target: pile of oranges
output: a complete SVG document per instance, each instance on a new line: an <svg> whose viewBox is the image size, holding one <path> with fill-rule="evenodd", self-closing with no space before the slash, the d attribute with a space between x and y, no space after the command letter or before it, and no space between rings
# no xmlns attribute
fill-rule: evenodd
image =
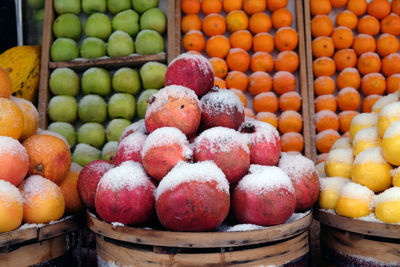
<svg viewBox="0 0 400 267"><path fill-rule="evenodd" d="M298 34L292 26L294 18L292 13L287 7L289 0L181 0L181 7L182 13L181 28L184 35L182 41L184 50L194 53L199 53L209 58L215 74L215 84L222 88L226 88L235 92L242 101L246 109L246 115L269 123L278 129L281 134L281 145L283 151L297 151L302 152L304 147L304 140L302 135L303 121L300 111L302 104L301 95L296 91L297 85L295 74L299 66L299 58L296 52L299 39Z"/></svg>
<svg viewBox="0 0 400 267"><path fill-rule="evenodd" d="M398 37L400 33L400 0L374 0L370 1L364 0L310 0L310 12L312 16L311 24L313 65L315 105L316 144L320 159L324 158L332 145L342 134L347 136L352 118L360 112L371 112L373 104L385 94L390 94L398 91L400 87L400 43Z"/></svg>

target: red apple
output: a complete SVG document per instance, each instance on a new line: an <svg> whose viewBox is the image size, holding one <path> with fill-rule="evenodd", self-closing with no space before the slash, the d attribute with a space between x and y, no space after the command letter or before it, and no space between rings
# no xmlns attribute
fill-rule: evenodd
<svg viewBox="0 0 400 267"><path fill-rule="evenodd" d="M117 148L116 153L114 160L114 164L118 166L118 164L119 166L122 162L131 160L137 162L142 163L141 152L145 141L147 137L147 135L141 132L137 131L132 133L126 137L119 143Z"/></svg>
<svg viewBox="0 0 400 267"><path fill-rule="evenodd" d="M144 119L142 119L133 123L129 126L125 128L125 129L122 133L120 137L119 142L120 142L126 137L132 133L136 132L140 132L146 134L146 129Z"/></svg>

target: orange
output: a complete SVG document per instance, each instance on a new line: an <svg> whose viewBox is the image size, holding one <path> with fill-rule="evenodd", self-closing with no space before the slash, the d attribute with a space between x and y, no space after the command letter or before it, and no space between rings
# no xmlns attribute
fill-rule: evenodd
<svg viewBox="0 0 400 267"><path fill-rule="evenodd" d="M268 33L258 33L260 34L256 34L253 38L253 52L266 52L271 53L274 49L274 40L272 36Z"/></svg>
<svg viewBox="0 0 400 267"><path fill-rule="evenodd" d="M337 75L336 81L337 87L340 89L347 87L351 87L357 89L360 87L361 79L360 75L357 69L353 68L347 68L343 70Z"/></svg>
<svg viewBox="0 0 400 267"><path fill-rule="evenodd" d="M276 128L277 128L278 124L278 120L276 114L271 112L260 112L256 114L255 119L261 121L265 122L270 124Z"/></svg>
<svg viewBox="0 0 400 267"><path fill-rule="evenodd" d="M378 54L377 54L373 52L368 52L363 54L358 58L357 67L360 73L364 75L370 73L376 72L380 72L381 66L381 61Z"/></svg>
<svg viewBox="0 0 400 267"><path fill-rule="evenodd" d="M337 50L333 57L336 67L337 71L341 71L346 68L350 67L351 68L356 66L357 62L357 57L356 52L352 49L346 48L348 49L343 49Z"/></svg>
<svg viewBox="0 0 400 267"><path fill-rule="evenodd" d="M224 17L218 14L209 14L203 19L202 24L202 28L204 33L208 36L222 35L225 33L226 27L226 23Z"/></svg>
<svg viewBox="0 0 400 267"><path fill-rule="evenodd" d="M190 51L185 52L189 54L202 55L200 52L192 50L188 50Z"/></svg>
<svg viewBox="0 0 400 267"><path fill-rule="evenodd" d="M281 8L285 8L287 6L288 2L288 0L267 0L268 11L273 12L276 10Z"/></svg>
<svg viewBox="0 0 400 267"><path fill-rule="evenodd" d="M202 32L198 31L189 31L189 32L185 34L182 41L184 49L187 51L194 51L201 52L204 50L205 44L205 39Z"/></svg>
<svg viewBox="0 0 400 267"><path fill-rule="evenodd" d="M330 1L333 7L336 8L344 7L347 4L348 0L332 0Z"/></svg>
<svg viewBox="0 0 400 267"><path fill-rule="evenodd" d="M201 8L202 12L206 15L213 13L219 13L222 9L222 4L221 0L202 0L201 4Z"/></svg>
<svg viewBox="0 0 400 267"><path fill-rule="evenodd" d="M64 179L60 185L60 188L63 194L65 202L65 208L66 212L71 213L78 213L84 210L84 206L80 199L77 187L77 184L80 171L83 168L81 167L75 163L71 163L71 168L65 179Z"/></svg>
<svg viewBox="0 0 400 267"><path fill-rule="evenodd" d="M181 29L183 33L186 33L192 30L200 31L201 29L202 23L198 15L194 14L190 14L183 17L181 23Z"/></svg>
<svg viewBox="0 0 400 267"><path fill-rule="evenodd" d="M39 123L39 115L38 111L34 105L29 101L22 98L12 97L11 95L10 100L14 102L22 112L24 121L23 124L23 131L19 139L22 141L29 137L33 135L37 132Z"/></svg>
<svg viewBox="0 0 400 267"><path fill-rule="evenodd" d="M283 27L278 30L277 30L275 34L274 39L275 48L279 51L293 50L297 47L298 43L298 35L296 31L292 28L288 27Z"/></svg>
<svg viewBox="0 0 400 267"><path fill-rule="evenodd" d="M250 67L251 71L254 72L259 71L272 72L274 66L274 62L273 58L269 53L265 52L255 52L251 58Z"/></svg>
<svg viewBox="0 0 400 267"><path fill-rule="evenodd" d="M320 57L331 57L333 54L335 49L334 44L331 38L329 37L323 36L322 36L315 38L312 42L312 52L313 56L317 58Z"/></svg>
<svg viewBox="0 0 400 267"><path fill-rule="evenodd" d="M232 89L228 89L233 92L238 96L244 107L248 106L247 105L247 99L245 94L240 90L235 88L230 88Z"/></svg>
<svg viewBox="0 0 400 267"><path fill-rule="evenodd" d="M229 52L230 48L231 50L229 39L222 35L217 35L208 39L206 43L206 52L209 57L216 57L225 58Z"/></svg>
<svg viewBox="0 0 400 267"><path fill-rule="evenodd" d="M317 112L315 115L315 124L317 132L321 132L328 129L332 129L336 131L339 129L339 119L336 113L332 111L328 110L324 110Z"/></svg>
<svg viewBox="0 0 400 267"><path fill-rule="evenodd" d="M346 10L341 12L336 16L335 21L336 26L344 26L352 30L353 30L356 28L358 23L358 19L356 15L352 12L348 10Z"/></svg>
<svg viewBox="0 0 400 267"><path fill-rule="evenodd" d="M265 32L269 32L272 26L272 22L270 18L266 13L261 12L259 13L252 14L249 20L249 30L254 34Z"/></svg>
<svg viewBox="0 0 400 267"><path fill-rule="evenodd" d="M250 57L248 53L244 50L240 48L233 48L231 49L230 49L228 54L226 58L226 61L230 70L234 70L238 71L245 72L247 71L250 65Z"/></svg>
<svg viewBox="0 0 400 267"><path fill-rule="evenodd" d="M275 71L286 71L294 73L298 68L299 66L299 58L296 52L292 51L281 51L277 56L275 60Z"/></svg>
<svg viewBox="0 0 400 267"><path fill-rule="evenodd" d="M272 18L272 24L275 29L278 29L282 27L286 27L291 26L291 25L293 21L293 16L291 12L287 9L285 8L281 8L276 10L272 13L271 20Z"/></svg>
<svg viewBox="0 0 400 267"><path fill-rule="evenodd" d="M287 92L295 91L297 86L296 82L296 78L292 73L285 71L279 71L274 74L273 79L272 87L275 92L279 95L280 95Z"/></svg>
<svg viewBox="0 0 400 267"><path fill-rule="evenodd" d="M329 154L330 153L321 153L323 154L319 154L318 153L317 158L316 164L323 162L325 162Z"/></svg>
<svg viewBox="0 0 400 267"><path fill-rule="evenodd" d="M390 14L381 20L381 32L384 33L388 33L397 36L400 34L400 17L396 14L392 13Z"/></svg>
<svg viewBox="0 0 400 267"><path fill-rule="evenodd" d="M228 13L234 10L241 10L243 5L243 0L223 0L222 2L223 8L226 13Z"/></svg>
<svg viewBox="0 0 400 267"><path fill-rule="evenodd" d="M316 147L319 153L328 153L333 144L340 138L340 136L338 132L334 130L330 129L329 129L322 132L318 133L315 140L316 140ZM350 1L352 0L348 0Z"/></svg>
<svg viewBox="0 0 400 267"><path fill-rule="evenodd" d="M370 95L366 97L365 97L362 103L362 107L361 110L363 113L368 113L372 111L372 108L376 101L377 102L383 96L379 95Z"/></svg>
<svg viewBox="0 0 400 267"><path fill-rule="evenodd" d="M248 85L248 79L247 75L242 72L236 71L230 71L225 78L225 80L227 88L235 88L240 90L243 92L247 89Z"/></svg>
<svg viewBox="0 0 400 267"><path fill-rule="evenodd" d="M400 74L394 74L387 77L386 82L386 93L389 94L396 92L398 92L400 88Z"/></svg>
<svg viewBox="0 0 400 267"><path fill-rule="evenodd" d="M253 99L253 108L256 113L261 112L270 112L275 113L278 109L278 99L274 93L272 92L264 92L257 94Z"/></svg>
<svg viewBox="0 0 400 267"><path fill-rule="evenodd" d="M378 54L382 57L384 57L392 53L396 53L400 48L400 43L396 36L386 33L384 33L379 36L376 43L377 51Z"/></svg>
<svg viewBox="0 0 400 267"><path fill-rule="evenodd" d="M272 85L272 80L269 74L265 72L259 71L257 71L252 73L249 77L249 81L248 90L254 96L259 94L263 92L267 92L271 91Z"/></svg>
<svg viewBox="0 0 400 267"><path fill-rule="evenodd" d="M265 11L267 6L267 0L244 0L243 7L244 11L249 15Z"/></svg>
<svg viewBox="0 0 400 267"><path fill-rule="evenodd" d="M302 102L301 97L298 92L292 91L293 92L288 92L281 95L280 94L279 101L279 106L281 111L291 110L298 111L300 110Z"/></svg>
<svg viewBox="0 0 400 267"><path fill-rule="evenodd" d="M24 127L24 117L23 113L19 107L11 100L6 98L0 98L0 136L7 136L11 137L15 139L19 139L23 133Z"/></svg>
<svg viewBox="0 0 400 267"><path fill-rule="evenodd" d="M294 132L290 132L283 134L280 138L281 152L288 152L292 151L297 152L302 152L304 148L304 140L303 136L299 133Z"/></svg>
<svg viewBox="0 0 400 267"><path fill-rule="evenodd" d="M218 86L220 88L225 88L223 89L227 88L227 86L225 80L220 78L216 76L214 76L214 87Z"/></svg>
<svg viewBox="0 0 400 267"><path fill-rule="evenodd" d="M392 0L392 4L391 9L392 12L398 15L400 15L400 0Z"/></svg>
<svg viewBox="0 0 400 267"><path fill-rule="evenodd" d="M228 67L226 62L222 59L217 57L212 57L214 58L210 58L209 61L213 67L214 75L220 78L224 78L227 75L228 71Z"/></svg>
<svg viewBox="0 0 400 267"><path fill-rule="evenodd" d="M378 20L374 17L369 15L364 15L359 21L357 27L357 31L360 33L367 34L372 36L377 35L380 31L380 24Z"/></svg>
<svg viewBox="0 0 400 267"><path fill-rule="evenodd" d="M184 14L196 14L200 12L200 7L201 5L200 0L182 0L181 3L181 9Z"/></svg>
<svg viewBox="0 0 400 267"><path fill-rule="evenodd" d="M245 30L240 30L242 31L237 31L231 34L229 38L230 40L230 44L232 48L241 48L247 51L248 51L251 49L252 45L252 39L253 39L252 35L249 31Z"/></svg>
<svg viewBox="0 0 400 267"><path fill-rule="evenodd" d="M358 34L354 39L353 46L352 46L354 50L358 56L364 53L369 52L375 52L376 48L376 45L375 38L370 35L364 34Z"/></svg>
<svg viewBox="0 0 400 267"><path fill-rule="evenodd" d="M393 53L386 56L382 59L382 73L387 77L393 74L395 74L400 73L400 54L398 53Z"/></svg>
<svg viewBox="0 0 400 267"><path fill-rule="evenodd" d="M350 110L356 111L359 107L361 102L361 97L357 90L353 88L349 87L340 90L337 95L337 101L339 109L339 110L343 111Z"/></svg>
<svg viewBox="0 0 400 267"><path fill-rule="evenodd" d="M315 77L323 76L327 76L331 77L334 75L336 67L335 64L334 60L331 58L325 57L322 57L315 59L313 63L313 72Z"/></svg>
<svg viewBox="0 0 400 267"><path fill-rule="evenodd" d="M331 20L328 16L324 15L317 15L319 16L315 16L311 21L311 32L313 37L326 36L330 36L333 30L333 24Z"/></svg>
<svg viewBox="0 0 400 267"><path fill-rule="evenodd" d="M372 0L368 5L367 11L369 15L373 16L380 20L381 19L382 19L390 13L391 9L391 5L389 1L385 0Z"/></svg>
<svg viewBox="0 0 400 267"><path fill-rule="evenodd" d="M10 98L10 97L12 93L12 83L10 78L7 72L1 66L0 68L0 97L6 98Z"/></svg>
<svg viewBox="0 0 400 267"><path fill-rule="evenodd" d="M314 101L315 107L315 112L318 112L324 110L329 110L335 112L337 108L337 101L335 96L333 95L322 95L317 97L316 97Z"/></svg>
<svg viewBox="0 0 400 267"><path fill-rule="evenodd" d="M310 11L313 16L320 15L328 15L332 9L332 8L331 4L329 0L310 0Z"/></svg>
<svg viewBox="0 0 400 267"><path fill-rule="evenodd" d="M314 91L315 95L319 96L322 95L333 94L335 90L335 84L334 80L330 77L326 76L321 76L314 80Z"/></svg>
<svg viewBox="0 0 400 267"><path fill-rule="evenodd" d="M227 29L230 33L242 30L246 30L249 24L249 20L247 15L246 15L244 11L240 10L236 10L229 12L225 19L227 28Z"/></svg>
<svg viewBox="0 0 400 267"><path fill-rule="evenodd" d="M334 29L331 36L334 43L336 49L340 49L349 48L352 46L354 38L353 33L349 28L341 26L339 26Z"/></svg>
<svg viewBox="0 0 400 267"><path fill-rule="evenodd" d="M244 108L244 111L245 117L251 118L255 119L255 114L253 110L249 108Z"/></svg>
<svg viewBox="0 0 400 267"><path fill-rule="evenodd" d="M351 11L356 15L359 16L363 15L367 11L368 5L366 0L349 0L347 4L347 9Z"/></svg>
<svg viewBox="0 0 400 267"><path fill-rule="evenodd" d="M278 128L280 133L285 134L283 133L294 132L301 132L303 126L303 122L301 114L297 112L292 110L288 110L281 113L278 119Z"/></svg>
<svg viewBox="0 0 400 267"><path fill-rule="evenodd" d="M348 132L350 129L351 122L354 117L359 114L359 112L352 110L345 110L347 111L343 111L338 114L339 119L340 131L343 133Z"/></svg>
<svg viewBox="0 0 400 267"><path fill-rule="evenodd" d="M367 96L372 94L381 95L385 92L386 87L386 83L385 79L383 75L379 73L370 73L362 77L361 84L361 90L364 95Z"/></svg>

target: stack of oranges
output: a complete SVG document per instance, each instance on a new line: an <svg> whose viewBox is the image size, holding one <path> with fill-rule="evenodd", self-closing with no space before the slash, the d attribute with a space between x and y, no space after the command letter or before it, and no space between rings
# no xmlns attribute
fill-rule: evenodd
<svg viewBox="0 0 400 267"><path fill-rule="evenodd" d="M386 0L310 0L310 11L312 18L310 27L313 39L312 44L315 103L316 146L319 153L327 153L334 142L342 135L347 135L352 118L360 112L370 112L374 103L385 94L390 94L398 91L400 87L400 43L398 38L400 34L400 0L394 0L390 2ZM321 161L325 155L320 155Z"/></svg>
<svg viewBox="0 0 400 267"><path fill-rule="evenodd" d="M215 84L222 88L226 88L235 92L242 101L246 109L246 115L269 123L277 128L281 134L282 151L303 151L304 143L302 134L303 120L300 112L302 101L297 89L297 84L295 75L299 66L299 58L296 52L299 38L295 29L290 26L294 24L292 12L287 8L288 0L181 0L181 6L182 13L181 29L184 34L183 41L183 48L194 53L200 53L208 57L215 73Z"/></svg>

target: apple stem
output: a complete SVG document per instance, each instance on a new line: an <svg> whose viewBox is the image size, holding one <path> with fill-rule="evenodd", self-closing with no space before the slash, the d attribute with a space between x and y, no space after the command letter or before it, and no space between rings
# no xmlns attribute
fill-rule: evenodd
<svg viewBox="0 0 400 267"><path fill-rule="evenodd" d="M244 133L254 133L255 131L255 126L253 124L249 123L245 123L242 127L241 132Z"/></svg>
<svg viewBox="0 0 400 267"><path fill-rule="evenodd" d="M148 104L152 104L155 100L155 96L153 94L152 97L151 95L147 101Z"/></svg>

